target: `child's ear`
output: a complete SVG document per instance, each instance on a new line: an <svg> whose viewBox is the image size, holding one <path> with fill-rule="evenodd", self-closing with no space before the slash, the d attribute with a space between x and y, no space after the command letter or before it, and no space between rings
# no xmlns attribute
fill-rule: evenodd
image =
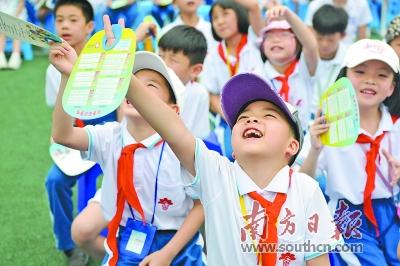
<svg viewBox="0 0 400 266"><path fill-rule="evenodd" d="M235 161L236 159L235 154L236 153L232 152L232 157Z"/></svg>
<svg viewBox="0 0 400 266"><path fill-rule="evenodd" d="M199 63L191 66L190 67L190 77L191 81L196 80L199 75L202 72L203 66L204 65Z"/></svg>
<svg viewBox="0 0 400 266"><path fill-rule="evenodd" d="M387 97L390 97L393 93L396 87L396 82L394 77L393 83L392 81L390 88L389 87L389 91ZM395 75L397 75L396 72Z"/></svg>
<svg viewBox="0 0 400 266"><path fill-rule="evenodd" d="M300 146L298 141L296 139L292 138L291 139L288 146L287 145L286 156L288 156L288 159L295 155L299 150Z"/></svg>
<svg viewBox="0 0 400 266"><path fill-rule="evenodd" d="M346 36L346 32L342 32L341 35L341 39L343 40Z"/></svg>
<svg viewBox="0 0 400 266"><path fill-rule="evenodd" d="M87 23L86 26L87 30L87 34L91 34L93 32L94 28L94 21L91 21Z"/></svg>
<svg viewBox="0 0 400 266"><path fill-rule="evenodd" d="M170 104L170 106L179 116L180 110L180 109L178 105L176 104Z"/></svg>

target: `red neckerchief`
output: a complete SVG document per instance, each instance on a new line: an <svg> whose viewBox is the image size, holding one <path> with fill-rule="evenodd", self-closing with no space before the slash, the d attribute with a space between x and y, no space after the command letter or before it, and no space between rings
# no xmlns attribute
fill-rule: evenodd
<svg viewBox="0 0 400 266"><path fill-rule="evenodd" d="M236 62L233 64L229 62L229 53L227 50L228 55L227 56L225 55L222 43L221 41L218 45L218 51L219 55L224 62L228 67L230 74L231 77L235 75L237 72L239 66L240 58L240 53L243 48L247 43L247 34L243 34L239 43L239 44L236 49L236 55L235 53L236 58Z"/></svg>
<svg viewBox="0 0 400 266"><path fill-rule="evenodd" d="M281 209L287 198L287 194L278 192L273 202L267 200L258 193L254 191L247 194L255 201L256 201L264 208L266 220L264 224L263 231L259 244L273 245L278 243L277 220L279 216ZM276 265L277 254L273 252L264 253L259 253L258 261L261 262L261 266ZM289 188L290 186L293 169L289 169Z"/></svg>
<svg viewBox="0 0 400 266"><path fill-rule="evenodd" d="M129 205L137 211L140 215L143 223L146 222L144 213L136 191L134 185L134 153L139 148L147 148L141 143L136 143L124 147L121 152L121 155L118 161L117 178L117 209L115 215L108 225L108 229L107 244L112 252L112 257L108 265L113 266L117 265L119 255L118 252L118 248L116 236L124 210L125 202L128 201ZM163 142L161 139L156 145L156 146Z"/></svg>
<svg viewBox="0 0 400 266"><path fill-rule="evenodd" d="M289 85L288 80L291 74L293 73L298 62L297 58L296 60L293 61L285 71L283 75L283 76L276 77L277 80L281 81L282 84L279 93L287 103L289 100L289 93L290 89Z"/></svg>
<svg viewBox="0 0 400 266"><path fill-rule="evenodd" d="M375 188L375 179L377 168L376 163L376 159L379 153L380 148L380 144L382 140L386 133L387 132L383 132L383 133L374 139L373 139L368 136L364 134L359 135L356 142L362 144L370 144L370 149L366 153L366 161L365 170L367 175L367 179L364 191L364 200L363 209L364 213L367 218L373 225L375 229L377 237L379 235L379 231L377 222L374 213L372 203L372 194ZM397 121L398 117L392 115L393 125Z"/></svg>

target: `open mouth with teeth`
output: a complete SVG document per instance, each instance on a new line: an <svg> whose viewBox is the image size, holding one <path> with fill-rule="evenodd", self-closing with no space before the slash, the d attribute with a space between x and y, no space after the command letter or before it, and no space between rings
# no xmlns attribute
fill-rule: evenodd
<svg viewBox="0 0 400 266"><path fill-rule="evenodd" d="M249 128L247 129L243 132L243 136L245 139L254 138L259 138L263 137L263 134L257 129L253 128Z"/></svg>
<svg viewBox="0 0 400 266"><path fill-rule="evenodd" d="M376 91L371 89L363 89L359 92L362 94L371 95L376 95Z"/></svg>

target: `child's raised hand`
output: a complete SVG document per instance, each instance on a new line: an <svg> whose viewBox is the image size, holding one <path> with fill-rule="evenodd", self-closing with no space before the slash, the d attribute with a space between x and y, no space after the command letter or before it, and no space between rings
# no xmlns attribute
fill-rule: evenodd
<svg viewBox="0 0 400 266"><path fill-rule="evenodd" d="M322 111L320 110L319 109L317 117L314 121L310 128L311 141L311 145L314 149L320 151L323 147L323 145L321 141L321 135L327 132L329 128L329 126L326 122L325 116L322 115Z"/></svg>
<svg viewBox="0 0 400 266"><path fill-rule="evenodd" d="M161 249L151 254L144 258L142 262L138 265L141 266L167 266L171 264L173 258Z"/></svg>
<svg viewBox="0 0 400 266"><path fill-rule="evenodd" d="M106 39L107 39L106 44L108 46L112 45L115 41L115 37L113 31L112 32L112 27L110 19L108 15L104 15L103 18L103 22ZM125 27L125 23L123 19L119 19L118 22L119 25L123 28Z"/></svg>
<svg viewBox="0 0 400 266"><path fill-rule="evenodd" d="M140 24L136 30L136 36L137 42L143 41L146 38L152 36L156 36L157 34L157 28L156 24L149 22L144 22Z"/></svg>
<svg viewBox="0 0 400 266"><path fill-rule="evenodd" d="M273 20L286 20L288 17L290 12L292 12L285 6L279 5L273 7L266 12L267 22L268 23Z"/></svg>
<svg viewBox="0 0 400 266"><path fill-rule="evenodd" d="M250 10L257 7L259 4L258 5L258 0L233 0L237 3L240 4L240 5L248 10Z"/></svg>
<svg viewBox="0 0 400 266"><path fill-rule="evenodd" d="M52 65L60 72L63 74L70 75L70 74L77 59L77 56L76 51L66 42L64 41L61 43L50 42L49 60Z"/></svg>
<svg viewBox="0 0 400 266"><path fill-rule="evenodd" d="M383 154L387 160L389 165L389 171L391 179L391 185L394 186L400 179L400 161L398 160L390 154L387 150L383 149L382 150Z"/></svg>

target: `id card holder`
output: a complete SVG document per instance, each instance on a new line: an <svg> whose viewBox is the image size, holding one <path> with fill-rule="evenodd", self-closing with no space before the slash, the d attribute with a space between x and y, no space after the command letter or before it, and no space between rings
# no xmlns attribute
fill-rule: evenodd
<svg viewBox="0 0 400 266"><path fill-rule="evenodd" d="M146 223L130 218L127 221L125 228L120 235L120 240L118 246L119 250L119 254L124 257L130 261L141 261L149 254L152 243L157 229L154 225Z"/></svg>

